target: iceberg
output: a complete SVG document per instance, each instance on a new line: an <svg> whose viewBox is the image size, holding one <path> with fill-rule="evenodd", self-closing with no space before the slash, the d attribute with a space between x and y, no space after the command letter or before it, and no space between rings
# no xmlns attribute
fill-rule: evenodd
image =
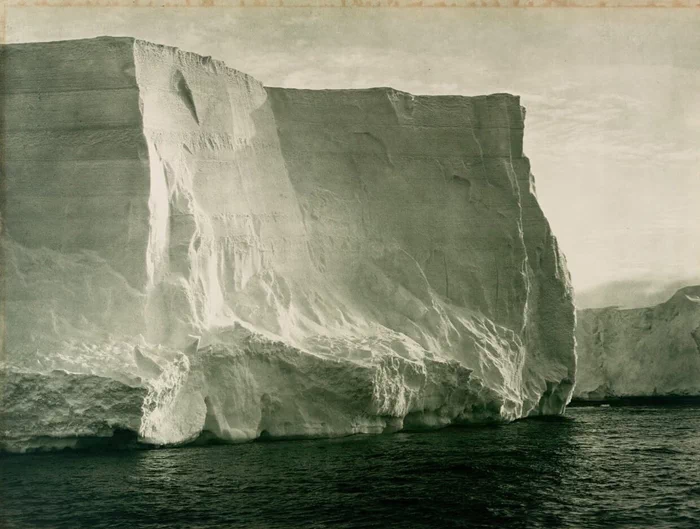
<svg viewBox="0 0 700 529"><path fill-rule="evenodd" d="M681 289L665 302L651 307L632 309L621 309L614 307L579 310L576 333L579 359L575 398L582 400L601 400L618 397L681 397L700 396L700 286L689 286Z"/></svg>
<svg viewBox="0 0 700 529"><path fill-rule="evenodd" d="M522 152L525 113L517 96L417 96L389 88L315 91L271 88L215 59L131 38L103 37L83 40L8 45L1 48L4 137L2 225L3 321L1 377L10 390L1 393L0 448L17 452L80 445L80 440L120 437L139 444L176 445L207 439L235 442L267 437L322 437L439 428L453 424L508 421L534 415L563 413L575 383L575 314L567 265L538 202L529 161Z"/></svg>

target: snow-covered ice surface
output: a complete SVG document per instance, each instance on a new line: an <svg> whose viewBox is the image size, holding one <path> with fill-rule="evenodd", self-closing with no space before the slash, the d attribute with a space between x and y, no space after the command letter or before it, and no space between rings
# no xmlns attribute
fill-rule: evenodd
<svg viewBox="0 0 700 529"><path fill-rule="evenodd" d="M579 359L575 397L584 400L598 400L611 397L632 396L700 396L700 286L692 286L681 289L666 302L649 308L629 309L606 308L579 310L576 333Z"/></svg>
<svg viewBox="0 0 700 529"><path fill-rule="evenodd" d="M144 444L183 444L204 436L237 442L262 436L307 437L386 432L562 413L575 383L574 308L566 264L537 201L528 159L522 153L524 114L517 97L506 94L476 97L415 96L388 88L330 91L266 89L256 80L209 58L129 38L98 39L4 46L2 52L5 135L3 226L4 326L0 435L1 448L14 451L75 445L78 439L106 437L129 430Z"/></svg>

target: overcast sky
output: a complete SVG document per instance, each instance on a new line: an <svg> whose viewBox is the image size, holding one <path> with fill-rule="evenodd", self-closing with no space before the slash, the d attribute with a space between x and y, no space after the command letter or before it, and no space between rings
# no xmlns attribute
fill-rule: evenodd
<svg viewBox="0 0 700 529"><path fill-rule="evenodd" d="M128 35L175 46L223 60L268 85L305 88L388 86L420 94L479 94L505 92L519 94L527 111L525 150L531 160L540 201L567 256L575 287L582 289L620 278L658 279L700 277L700 9L533 9L336 9L228 8L185 9L55 8L8 8L7 42L66 39L103 35Z"/></svg>

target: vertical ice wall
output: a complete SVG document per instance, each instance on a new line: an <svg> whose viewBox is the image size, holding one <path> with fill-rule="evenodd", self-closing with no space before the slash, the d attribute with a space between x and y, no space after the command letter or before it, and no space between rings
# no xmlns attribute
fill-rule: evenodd
<svg viewBox="0 0 700 529"><path fill-rule="evenodd" d="M185 442L204 430L228 440L250 439L263 434L296 436L391 431L405 427L436 427L457 422L512 419L534 413L560 413L570 394L574 368L573 309L566 267L535 197L527 159L522 154L523 117L518 98L506 94L478 97L419 97L389 89L335 91L267 90L256 80L209 58L133 39L105 38L78 41L10 46L2 50L7 148L3 166L8 200L2 211L8 336L3 376L13 383L6 434L21 445L32 430L20 417L34 416L38 436L67 436L75 424L75 435L135 427L149 443ZM54 409L41 403L41 376L55 385L71 384L90 401L88 414L77 397ZM100 411L115 394L132 409L141 401L140 418L120 413L99 425Z"/></svg>
<svg viewBox="0 0 700 529"><path fill-rule="evenodd" d="M536 198L529 162L522 153L524 118L518 98L507 94L469 98L452 96L416 96L391 89L317 91L268 89L280 134L283 153L309 229L313 259L328 273L340 273L352 286L352 294L374 302L374 317L387 327L410 336L427 348L458 359L501 387L508 385L498 372L527 373L521 389L519 381L513 383L525 394L523 414L535 409L546 414L561 411L570 395L575 369L573 332L574 314L568 271ZM489 341L472 328L475 313L504 328L494 331L497 351L486 352ZM524 359L507 353L520 345L508 345L509 336L518 336L524 347Z"/></svg>
<svg viewBox="0 0 700 529"><path fill-rule="evenodd" d="M576 325L576 315L573 299L573 292L565 258L544 214L537 201L534 178L530 170L530 162L520 151L520 155L512 158L512 165L518 177L522 207L523 234L528 256L528 274L531 286L528 292L527 324L524 335L530 354L525 377L546 387L537 404L538 412L544 414L555 413L563 408L570 400L576 375L577 363L576 354L561 355L563 351L574 352L576 343L573 331Z"/></svg>
<svg viewBox="0 0 700 529"><path fill-rule="evenodd" d="M620 309L614 307L578 310L578 324L576 330L579 355L579 367L574 397L585 400L596 400L627 396L670 396L700 395L700 286L682 288L666 302L648 308Z"/></svg>
<svg viewBox="0 0 700 529"><path fill-rule="evenodd" d="M149 232L149 163L141 116L133 55L133 38L106 38L92 40L0 46L0 179L2 230L0 245L0 317L4 326L0 363L0 449L21 450L71 445L80 437L111 436L116 428L138 430L144 390L133 356L134 345L145 332L145 287L147 280L145 261Z"/></svg>
<svg viewBox="0 0 700 529"><path fill-rule="evenodd" d="M143 290L147 280L145 262L149 230L149 162L139 106L139 90L135 77L132 39L114 38L5 46L1 48L0 96L2 100L3 128L2 178L3 184L3 252L7 334L4 349L14 362L37 362L39 356L61 355L53 346L74 338L81 341L100 340L110 333L136 335L144 331Z"/></svg>
<svg viewBox="0 0 700 529"><path fill-rule="evenodd" d="M3 162L7 198L3 215L5 226L17 243L29 248L44 247L64 253L86 250L93 251L106 260L137 289L143 286L146 277L142 265L146 248L149 187L147 175L148 161L139 108L139 90L134 72L133 40L124 38L93 41L70 41L53 43L49 46L40 43L5 47L2 53L3 72L0 77L5 128Z"/></svg>
<svg viewBox="0 0 700 529"><path fill-rule="evenodd" d="M230 322L239 311L244 318L246 307L254 307L273 332L281 333L277 323L262 314L271 294L267 291L274 274L301 267L306 255L305 234L293 190L290 185L281 155L273 117L267 105L265 91L258 81L219 62L190 53L136 40L134 54L143 115L143 130L148 143L151 177L151 223L148 247L150 339L181 346L187 334Z"/></svg>

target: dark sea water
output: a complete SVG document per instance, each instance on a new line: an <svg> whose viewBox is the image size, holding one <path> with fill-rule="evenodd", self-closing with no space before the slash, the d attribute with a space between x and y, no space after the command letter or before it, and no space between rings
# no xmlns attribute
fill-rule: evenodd
<svg viewBox="0 0 700 529"><path fill-rule="evenodd" d="M4 528L257 528L392 527L635 528L700 528L700 406L663 407L572 408L565 419L550 421L527 420L504 426L452 429L429 433L404 433L382 436L358 436L333 440L264 442L175 449L10 456L1 458L0 525Z"/></svg>

